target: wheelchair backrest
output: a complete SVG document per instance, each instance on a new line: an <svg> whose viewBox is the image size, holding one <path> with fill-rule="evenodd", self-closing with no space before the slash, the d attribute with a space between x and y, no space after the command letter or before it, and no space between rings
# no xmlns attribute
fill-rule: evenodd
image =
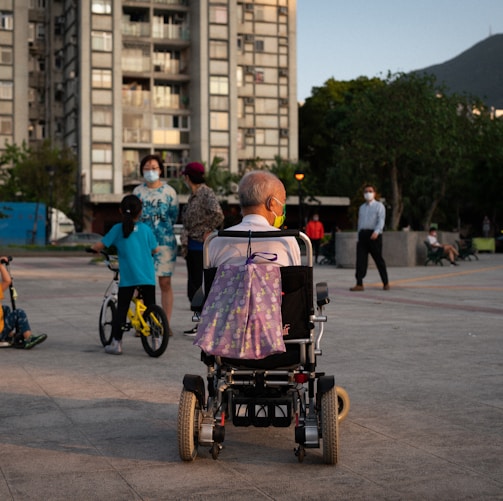
<svg viewBox="0 0 503 501"><path fill-rule="evenodd" d="M313 277L312 268L308 266L288 266L286 267L280 267L282 286L282 303L281 307L283 327L288 333L284 339L300 339L309 338L310 332L309 317L314 313L313 300ZM206 295L208 294L214 279L217 269L216 267L208 268L204 270L204 280Z"/></svg>

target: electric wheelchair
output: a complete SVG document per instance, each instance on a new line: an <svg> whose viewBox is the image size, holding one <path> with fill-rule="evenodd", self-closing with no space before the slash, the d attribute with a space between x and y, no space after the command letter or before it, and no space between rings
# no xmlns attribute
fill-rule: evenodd
<svg viewBox="0 0 503 501"><path fill-rule="evenodd" d="M252 248L254 238L296 237L305 246L305 265L281 267L282 298L281 303L282 325L290 324L288 334L284 339L286 351L257 360L230 359L201 352L201 360L206 366L206 383L200 375L185 374L179 403L177 428L179 455L183 461L193 461L197 456L199 446L209 447L213 460L218 458L225 436L225 426L230 420L234 426L287 427L294 425L295 453L299 462L303 461L307 449L322 447L324 463L334 465L338 462L339 436L339 424L347 415L350 405L349 396L343 388L336 386L334 376L317 371L317 359L322 353L320 346L327 318L323 314L323 307L329 303L328 288L325 282L316 284L316 313L314 305L313 282L313 259L311 243L307 235L298 231L252 232L221 231L207 238L204 247L204 283L207 296L217 268L208 268L209 258L208 245L212 238L225 237L250 239ZM192 303L193 321L199 321L205 296L201 290Z"/></svg>

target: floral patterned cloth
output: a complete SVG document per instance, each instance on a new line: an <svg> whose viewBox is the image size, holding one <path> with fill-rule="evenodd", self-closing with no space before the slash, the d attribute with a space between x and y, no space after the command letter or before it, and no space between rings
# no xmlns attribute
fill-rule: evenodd
<svg viewBox="0 0 503 501"><path fill-rule="evenodd" d="M188 202L183 211L182 216L182 221L184 228L181 235L182 249L182 253L184 256L189 238L199 242L204 242L204 235L213 231L221 225L224 219L223 211L217 198L213 190L205 184L201 184L197 190L189 196Z"/></svg>
<svg viewBox="0 0 503 501"><path fill-rule="evenodd" d="M156 276L171 276L174 270L177 254L177 245L173 227L178 217L179 208L177 192L169 184L164 183L158 188L150 188L145 184L139 185L134 189L133 194L137 196L142 200L143 206L141 221L148 225L152 230L159 245L159 252L154 255L155 266L156 270Z"/></svg>
<svg viewBox="0 0 503 501"><path fill-rule="evenodd" d="M240 265L225 264L218 267L215 277L203 309L194 344L200 347L205 353L231 358L253 360L262 359L273 354L285 352L281 312L281 276L279 267L271 264L251 264Z"/></svg>

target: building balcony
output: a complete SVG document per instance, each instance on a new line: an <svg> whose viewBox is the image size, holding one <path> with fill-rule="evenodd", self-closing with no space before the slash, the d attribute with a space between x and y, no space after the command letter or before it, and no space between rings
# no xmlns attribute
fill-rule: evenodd
<svg viewBox="0 0 503 501"><path fill-rule="evenodd" d="M141 143L151 143L151 132L149 129L137 128L123 128L123 143L134 143L136 144Z"/></svg>
<svg viewBox="0 0 503 501"><path fill-rule="evenodd" d="M189 26L184 24L180 25L170 24L166 24L164 25L157 25L153 26L152 32L152 36L154 39L173 40L190 41L190 31Z"/></svg>
<svg viewBox="0 0 503 501"><path fill-rule="evenodd" d="M156 6L159 5L168 5L171 7L175 6L186 7L188 6L188 0L153 0L153 2ZM123 0L123 4L126 5L135 5L139 3L148 4L150 0Z"/></svg>
<svg viewBox="0 0 503 501"><path fill-rule="evenodd" d="M29 87L35 88L39 88L44 87L45 82L44 73L37 71L30 71L29 74L29 80L28 78Z"/></svg>
<svg viewBox="0 0 503 501"><path fill-rule="evenodd" d="M140 58L128 58L122 57L121 64L121 68L123 72L128 73L147 73L151 71L151 63L150 58L146 57Z"/></svg>
<svg viewBox="0 0 503 501"><path fill-rule="evenodd" d="M150 106L151 99L151 95L150 91L136 90L132 90L122 89L122 105L127 107L140 108L144 108Z"/></svg>
<svg viewBox="0 0 503 501"><path fill-rule="evenodd" d="M29 104L29 119L32 120L45 120L45 109L46 111L45 105L41 103L32 102L30 103Z"/></svg>
<svg viewBox="0 0 503 501"><path fill-rule="evenodd" d="M150 37L150 33L151 29L149 23L133 22L122 22L122 26L121 30L123 36L130 37Z"/></svg>

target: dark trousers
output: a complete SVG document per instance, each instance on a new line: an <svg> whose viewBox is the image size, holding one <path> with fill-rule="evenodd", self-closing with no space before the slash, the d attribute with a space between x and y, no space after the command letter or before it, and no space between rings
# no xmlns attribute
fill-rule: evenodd
<svg viewBox="0 0 503 501"><path fill-rule="evenodd" d="M113 326L113 338L120 341L123 336L123 327L126 323L127 319L127 313L136 288L138 288L142 296L144 305L149 306L155 303L155 286L151 285L145 285L141 286L133 286L119 287L116 322Z"/></svg>
<svg viewBox="0 0 503 501"><path fill-rule="evenodd" d="M382 235L379 235L377 239L373 240L370 238L374 230L359 230L356 254L356 281L358 285L362 285L364 277L366 276L368 265L368 255L371 255L376 265L382 281L384 285L388 284L388 276L385 262L382 256Z"/></svg>
<svg viewBox="0 0 503 501"><path fill-rule="evenodd" d="M187 288L187 293L188 297L191 302L197 290L201 287L203 280L203 250L192 250L188 249L186 259L188 277Z"/></svg>
<svg viewBox="0 0 503 501"><path fill-rule="evenodd" d="M315 240L311 240L313 251L315 257L315 261L317 264L318 260L320 247L321 239L313 239Z"/></svg>

